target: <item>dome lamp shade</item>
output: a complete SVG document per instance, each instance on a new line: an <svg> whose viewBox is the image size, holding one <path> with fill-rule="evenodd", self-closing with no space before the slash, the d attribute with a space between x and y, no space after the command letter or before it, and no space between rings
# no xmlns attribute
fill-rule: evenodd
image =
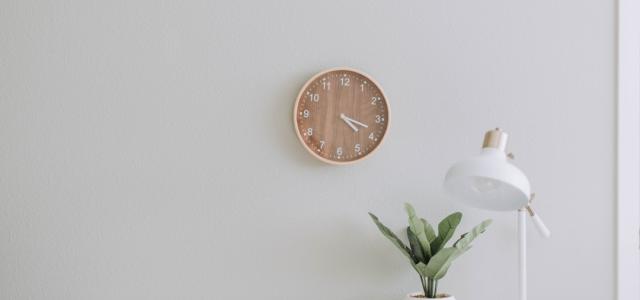
<svg viewBox="0 0 640 300"><path fill-rule="evenodd" d="M486 133L482 151L479 155L455 163L448 171L445 177L444 186L445 190L457 200L469 206L488 210L505 211L513 211L527 206L531 194L529 181L524 173L510 162L510 158L505 152L508 135L497 128Z"/></svg>

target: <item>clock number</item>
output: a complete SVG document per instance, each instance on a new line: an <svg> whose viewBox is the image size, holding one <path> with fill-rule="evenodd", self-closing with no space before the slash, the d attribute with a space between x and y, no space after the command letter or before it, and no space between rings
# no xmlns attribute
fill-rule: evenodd
<svg viewBox="0 0 640 300"><path fill-rule="evenodd" d="M319 94L308 94L309 97L312 102L319 102Z"/></svg>
<svg viewBox="0 0 640 300"><path fill-rule="evenodd" d="M355 144L354 150L357 154L358 153L361 151L361 145L359 144Z"/></svg>
<svg viewBox="0 0 640 300"><path fill-rule="evenodd" d="M384 117L383 119L380 115L376 115L375 123L380 123L384 121Z"/></svg>
<svg viewBox="0 0 640 300"><path fill-rule="evenodd" d="M380 99L380 97L375 96L370 99L372 100L371 103L372 105L376 105L377 101L381 100Z"/></svg>
<svg viewBox="0 0 640 300"><path fill-rule="evenodd" d="M368 137L370 140L374 140L374 133L372 133L374 132L370 133Z"/></svg>
<svg viewBox="0 0 640 300"><path fill-rule="evenodd" d="M312 136L313 134L313 128L307 128L307 131L306 129L307 136Z"/></svg>
<svg viewBox="0 0 640 300"><path fill-rule="evenodd" d="M341 85L344 86L350 86L350 78L346 77L341 77L343 78L340 78Z"/></svg>
<svg viewBox="0 0 640 300"><path fill-rule="evenodd" d="M326 141L322 140L320 142L320 149L323 149L325 144L325 142Z"/></svg>
<svg viewBox="0 0 640 300"><path fill-rule="evenodd" d="M325 90L330 90L330 82L324 81L323 79L322 83L324 91Z"/></svg>
<svg viewBox="0 0 640 300"><path fill-rule="evenodd" d="M310 114L309 110L304 109L306 110L303 111L303 117L305 118L309 118Z"/></svg>
<svg viewBox="0 0 640 300"><path fill-rule="evenodd" d="M336 152L337 155L340 156L343 154L343 150L342 147L337 147Z"/></svg>

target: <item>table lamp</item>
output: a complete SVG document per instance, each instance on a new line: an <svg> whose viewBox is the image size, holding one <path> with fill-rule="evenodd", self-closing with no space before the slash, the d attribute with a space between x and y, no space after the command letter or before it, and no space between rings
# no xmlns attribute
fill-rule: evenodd
<svg viewBox="0 0 640 300"><path fill-rule="evenodd" d="M526 215L531 216L537 229L545 237L550 237L550 232L541 219L531 206L534 195L530 189L530 184L527 177L521 170L511 163L513 155L506 152L508 134L497 127L485 134L482 150L479 155L455 163L447 172L444 183L445 190L457 200L467 205L477 208L498 211L517 211L519 250L519 300L526 300L527 294L526 235Z"/></svg>

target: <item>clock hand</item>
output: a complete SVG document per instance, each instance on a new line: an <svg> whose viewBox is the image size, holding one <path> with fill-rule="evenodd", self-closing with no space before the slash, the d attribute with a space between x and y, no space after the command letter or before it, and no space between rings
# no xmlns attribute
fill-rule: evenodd
<svg viewBox="0 0 640 300"><path fill-rule="evenodd" d="M343 114L341 114L340 117L342 120L356 132L358 131L358 128L350 122L349 118L348 118Z"/></svg>
<svg viewBox="0 0 640 300"><path fill-rule="evenodd" d="M358 121L345 116L345 118L349 121L366 128L367 128L369 127L365 124Z"/></svg>

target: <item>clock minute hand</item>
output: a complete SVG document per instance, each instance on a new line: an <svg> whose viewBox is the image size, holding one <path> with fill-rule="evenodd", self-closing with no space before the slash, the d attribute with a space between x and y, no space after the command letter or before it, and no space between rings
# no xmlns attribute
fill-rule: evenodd
<svg viewBox="0 0 640 300"><path fill-rule="evenodd" d="M369 127L365 124L358 121L345 116L345 118L349 121L366 128L367 128Z"/></svg>
<svg viewBox="0 0 640 300"><path fill-rule="evenodd" d="M341 114L340 117L342 120L356 132L358 131L358 128L354 125L351 123L350 119L345 116L344 114Z"/></svg>

